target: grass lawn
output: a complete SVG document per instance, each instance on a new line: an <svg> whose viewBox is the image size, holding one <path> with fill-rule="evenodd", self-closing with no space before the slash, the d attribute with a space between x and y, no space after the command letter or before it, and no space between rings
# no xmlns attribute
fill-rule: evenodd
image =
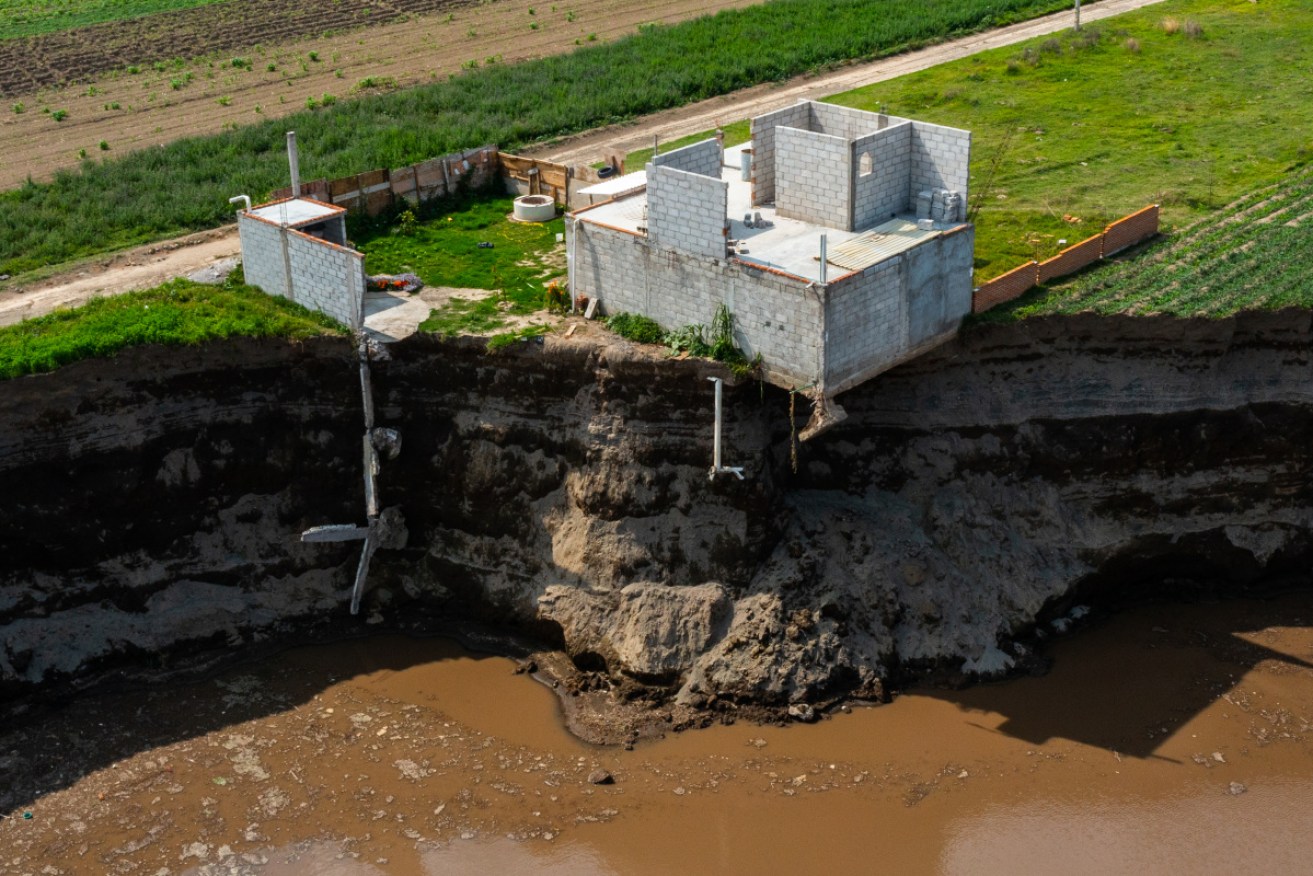
<svg viewBox="0 0 1313 876"><path fill-rule="evenodd" d="M1159 202L1166 228L1190 224L1255 188L1269 185L1313 156L1313 17L1306 0L1169 0L1137 12L972 57L828 98L829 102L972 130L971 205L977 212L976 279L981 283L1031 258L1046 258L1060 250L1060 239L1073 243L1099 231L1107 221ZM643 162L650 151L631 157ZM706 132L677 143L705 138Z"/></svg>
<svg viewBox="0 0 1313 876"><path fill-rule="evenodd" d="M513 198L506 197L467 201L430 220L415 223L407 234L398 227L382 230L354 243L367 255L367 268L372 274L414 272L428 285L496 290L497 294L476 300L457 299L431 314L420 329L445 334L488 334L505 325L509 316L524 316L545 308L545 283L564 274L564 249L554 238L565 229L562 218L541 224L512 222L507 218L513 208ZM480 247L479 243L491 243L492 247Z"/></svg>
<svg viewBox="0 0 1313 876"><path fill-rule="evenodd" d="M1313 189L1313 172L1303 169L1273 186L1259 189L1135 258L1053 283L1006 304L994 308L977 318L981 322L1009 321L1033 315L1064 314L1088 311L1104 314L1117 313L1223 317L1244 309L1272 309L1291 306L1313 307Z"/></svg>
<svg viewBox="0 0 1313 876"><path fill-rule="evenodd" d="M149 344L191 345L238 336L302 338L325 334L346 334L347 330L327 317L232 279L221 288L177 279L153 289L97 299L85 305L0 328L0 380L50 370L81 359L110 356L127 347Z"/></svg>

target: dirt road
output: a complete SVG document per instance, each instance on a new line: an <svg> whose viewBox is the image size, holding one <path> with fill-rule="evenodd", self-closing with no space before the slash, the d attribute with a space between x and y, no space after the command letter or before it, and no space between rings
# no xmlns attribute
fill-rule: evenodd
<svg viewBox="0 0 1313 876"><path fill-rule="evenodd" d="M535 156L569 164L590 163L605 154L624 154L650 144L653 135L666 140L732 121L799 99L824 96L919 70L1072 26L1072 13L1064 12L875 62L851 66L825 75L793 79L786 83L760 86L643 118L632 123L604 128L529 152ZM0 291L0 325L12 324L23 318L40 315L61 306L75 306L91 298L155 285L172 277L186 275L240 251L234 227L139 248L24 288ZM1161 0L1105 0L1082 10L1082 22L1091 22L1157 3ZM664 7L670 19L688 15L689 0L679 0ZM5 152L7 133L0 133L0 152ZM391 32L390 27L368 31L375 35ZM749 5L746 1L721 4L725 6Z"/></svg>
<svg viewBox="0 0 1313 876"><path fill-rule="evenodd" d="M991 49L1002 47L1073 26L1073 12L1066 11L873 62L855 65L820 76L799 77L786 82L763 85L642 118L634 122L602 128L527 152L531 156L570 165L589 164L611 154L624 155L651 145L654 134L663 142L730 123L803 99L816 99L911 73ZM1083 25L1156 3L1162 0L1107 0L1082 8L1081 19Z"/></svg>

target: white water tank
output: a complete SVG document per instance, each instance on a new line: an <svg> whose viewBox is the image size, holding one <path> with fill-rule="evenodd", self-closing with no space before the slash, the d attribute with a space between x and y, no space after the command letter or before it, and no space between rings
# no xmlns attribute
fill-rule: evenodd
<svg viewBox="0 0 1313 876"><path fill-rule="evenodd" d="M519 197L514 200L513 215L516 220L528 222L546 222L556 217L556 206L553 198L543 195L528 195Z"/></svg>

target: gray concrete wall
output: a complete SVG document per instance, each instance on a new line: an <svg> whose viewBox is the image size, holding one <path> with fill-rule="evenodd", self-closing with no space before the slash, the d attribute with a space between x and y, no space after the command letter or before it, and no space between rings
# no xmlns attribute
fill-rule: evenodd
<svg viewBox="0 0 1313 876"><path fill-rule="evenodd" d="M652 164L662 167L667 167L714 178L720 180L723 161L723 151L718 141L713 138L652 157Z"/></svg>
<svg viewBox="0 0 1313 876"><path fill-rule="evenodd" d="M908 211L909 207L909 177L911 165L911 146L912 124L901 120L897 124L855 139L853 143L852 174L853 205L852 230L861 230L887 220L895 213ZM871 170L866 174L862 173L864 155L869 157Z"/></svg>
<svg viewBox="0 0 1313 876"><path fill-rule="evenodd" d="M238 213L238 223L241 246L244 278L247 283L257 287L272 295L289 298L287 276L281 241L281 229L277 226L250 217L243 213Z"/></svg>
<svg viewBox="0 0 1313 876"><path fill-rule="evenodd" d="M241 240L243 269L246 282L274 295L287 298L310 309L317 310L352 328L359 328L365 287L364 254L294 230L243 215L239 216L239 235ZM282 241L286 235L286 255Z"/></svg>
<svg viewBox="0 0 1313 876"><path fill-rule="evenodd" d="M737 342L750 357L760 354L768 371L778 380L800 386L815 381L820 374L822 306L816 293L806 289L807 282L737 263L663 250L641 236L577 220L566 226L572 240L574 265L571 292L601 299L605 313L632 312L645 314L669 330L692 324L710 325L719 305L724 303L735 317Z"/></svg>
<svg viewBox="0 0 1313 876"><path fill-rule="evenodd" d="M939 189L960 192L966 204L968 197L971 133L966 131L913 120L911 140L911 173L909 199L914 203L919 191Z"/></svg>
<svg viewBox="0 0 1313 876"><path fill-rule="evenodd" d="M969 229L937 237L894 258L862 271L836 280L828 286L826 306L825 386L828 392L839 392L925 351L952 336L971 307L972 282L973 229Z"/></svg>
<svg viewBox="0 0 1313 876"><path fill-rule="evenodd" d="M807 102L801 102L791 106L755 117L751 121L753 203L757 205L775 203L776 198L775 157L776 128L781 125L793 128L808 129L810 124L810 111Z"/></svg>
<svg viewBox="0 0 1313 876"><path fill-rule="evenodd" d="M727 211L728 183L695 173L648 163L647 171L648 236L654 246L719 259L725 258L727 243Z"/></svg>
<svg viewBox="0 0 1313 876"><path fill-rule="evenodd" d="M307 308L319 311L354 329L360 329L362 321L362 304L365 291L364 256L360 253L289 229L287 239L291 271L292 299Z"/></svg>
<svg viewBox="0 0 1313 876"><path fill-rule="evenodd" d="M826 315L826 386L842 381L875 363L892 361L906 344L906 327L902 259L895 258L831 284L827 288Z"/></svg>
<svg viewBox="0 0 1313 876"><path fill-rule="evenodd" d="M850 141L844 138L787 127L776 127L775 132L775 204L777 213L781 216L847 230L851 229L852 217L851 183L853 157Z"/></svg>
<svg viewBox="0 0 1313 876"><path fill-rule="evenodd" d="M820 102L809 103L809 129L815 132L854 140L878 130L909 121L903 118L881 114Z"/></svg>

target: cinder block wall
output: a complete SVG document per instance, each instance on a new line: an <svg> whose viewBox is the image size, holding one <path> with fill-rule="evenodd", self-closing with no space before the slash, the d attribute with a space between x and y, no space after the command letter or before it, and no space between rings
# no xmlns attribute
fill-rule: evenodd
<svg viewBox="0 0 1313 876"><path fill-rule="evenodd" d="M903 264L901 257L884 262L831 284L827 289L826 322L828 333L825 358L827 387L854 375L872 363L893 361L905 346L906 326Z"/></svg>
<svg viewBox="0 0 1313 876"><path fill-rule="evenodd" d="M896 124L854 140L852 164L853 216L851 224L852 230L861 230L887 220L895 213L908 211L910 205L911 139L912 125L903 119ZM862 173L863 155L869 155L871 170L866 174Z"/></svg>
<svg viewBox="0 0 1313 876"><path fill-rule="evenodd" d="M828 286L826 304L825 389L837 393L896 365L951 337L972 307L972 283L973 229L967 228L928 241L892 259L837 279Z"/></svg>
<svg viewBox="0 0 1313 876"><path fill-rule="evenodd" d="M281 228L251 217L243 212L238 215L238 224L245 280L248 284L256 286L273 295L289 297L285 265L280 238Z"/></svg>
<svg viewBox="0 0 1313 876"><path fill-rule="evenodd" d="M908 122L908 119L882 114L873 115L866 111L826 103L814 102L809 104L809 129L815 132L853 140L877 130Z"/></svg>
<svg viewBox="0 0 1313 876"><path fill-rule="evenodd" d="M662 154L653 157L652 164L661 167L667 167L714 178L720 180L723 161L723 151L719 143L713 138Z"/></svg>
<svg viewBox="0 0 1313 876"><path fill-rule="evenodd" d="M838 137L786 127L776 127L775 132L775 204L777 213L781 216L850 231L852 221L851 178L853 172L851 141Z"/></svg>
<svg viewBox="0 0 1313 876"><path fill-rule="evenodd" d="M363 266L363 254L289 229L288 233L288 248L292 281L292 299L306 307L321 312L354 329L360 329L362 320L362 304L365 288L365 276Z"/></svg>
<svg viewBox="0 0 1313 876"><path fill-rule="evenodd" d="M968 198L971 134L967 131L912 120L911 151L911 172L909 202L914 203L918 193L925 190L942 189L961 192L965 204Z"/></svg>
<svg viewBox="0 0 1313 876"><path fill-rule="evenodd" d="M755 205L772 204L776 201L775 157L776 153L776 130L778 126L803 129L808 129L810 125L810 109L805 101L791 106L755 117L751 120L752 176L752 200Z"/></svg>
<svg viewBox="0 0 1313 876"><path fill-rule="evenodd" d="M654 246L720 259L725 258L727 242L727 208L728 184L719 179L669 167L661 167L648 163L647 171L648 236Z"/></svg>
<svg viewBox="0 0 1313 876"><path fill-rule="evenodd" d="M319 311L352 328L360 328L362 303L366 285L363 254L309 235L242 214L238 221L245 281L269 294L287 298L308 308ZM283 235L287 238L286 258L283 247Z"/></svg>
<svg viewBox="0 0 1313 876"><path fill-rule="evenodd" d="M736 261L715 260L661 249L644 237L576 220L566 227L573 239L574 267L571 292L601 299L606 313L633 312L647 315L669 330L693 324L709 326L719 305L724 303L735 317L736 339L749 357L760 354L768 371L780 380L802 386L817 380L821 368L822 306L816 293L808 290L806 281L748 267Z"/></svg>

